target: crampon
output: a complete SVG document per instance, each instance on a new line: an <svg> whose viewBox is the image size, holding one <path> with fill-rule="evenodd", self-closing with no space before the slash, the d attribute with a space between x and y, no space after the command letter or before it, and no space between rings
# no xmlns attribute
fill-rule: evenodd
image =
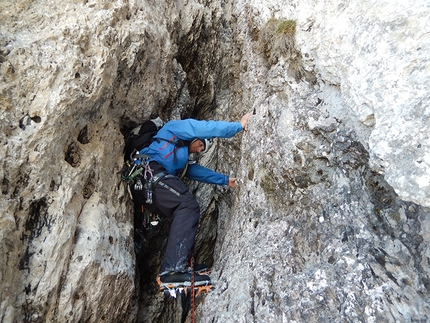
<svg viewBox="0 0 430 323"><path fill-rule="evenodd" d="M166 294L176 298L177 294L183 294L181 293L187 294L192 291L192 282L172 283L162 283L158 276L157 281L160 291ZM204 284L200 284L198 285L194 284L194 292L196 296L200 294L207 294L214 289L212 282L204 282Z"/></svg>

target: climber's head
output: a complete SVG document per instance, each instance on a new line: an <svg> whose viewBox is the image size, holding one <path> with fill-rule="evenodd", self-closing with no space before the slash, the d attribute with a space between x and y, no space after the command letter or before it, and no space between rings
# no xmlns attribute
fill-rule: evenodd
<svg viewBox="0 0 430 323"><path fill-rule="evenodd" d="M190 143L189 148L189 152L192 153L204 153L208 151L212 144L212 139L200 139L196 138Z"/></svg>

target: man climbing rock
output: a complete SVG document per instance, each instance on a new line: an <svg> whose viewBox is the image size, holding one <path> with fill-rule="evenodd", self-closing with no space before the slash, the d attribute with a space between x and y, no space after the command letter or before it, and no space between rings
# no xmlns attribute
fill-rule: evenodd
<svg viewBox="0 0 430 323"><path fill-rule="evenodd" d="M230 138L245 128L251 114L245 114L239 122L215 121L203 121L191 119L169 121L157 132L150 146L141 150L140 154L149 155L145 172L147 183L142 190L133 190L134 199L143 202L147 208L164 217L171 217L172 219L166 250L162 261L159 279L159 284L171 286L189 286L191 279L191 271L189 265L200 216L200 208L195 198L178 176L183 174L190 179L212 184L225 185L234 188L236 179L216 172L200 165L189 163L189 154L206 152L210 147L212 138ZM196 286L210 283L209 275L195 275L194 282Z"/></svg>

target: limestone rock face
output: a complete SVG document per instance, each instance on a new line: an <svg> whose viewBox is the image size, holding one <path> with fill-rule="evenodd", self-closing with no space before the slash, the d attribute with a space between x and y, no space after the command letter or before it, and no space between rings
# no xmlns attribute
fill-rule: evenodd
<svg viewBox="0 0 430 323"><path fill-rule="evenodd" d="M427 3L359 2L304 1L294 2L272 1L238 1L233 4L232 15L236 20L228 32L234 45L230 66L237 76L230 88L234 105L255 113L243 135L236 162L239 184L232 203L221 201L213 278L216 282L216 290L207 296L201 308L200 322L398 322L427 321L430 316L429 291L429 164L425 161L429 156L429 95L426 89L430 75L426 50L430 43L428 27L423 27L430 13ZM296 20L295 39L283 42L293 44L296 50L279 51L277 35L268 40L267 28L271 21Z"/></svg>
<svg viewBox="0 0 430 323"><path fill-rule="evenodd" d="M430 318L430 293L429 262L430 220L429 61L430 53L429 4L423 0L398 3L390 1L253 1L104 1L0 1L0 129L1 182L0 251L0 322L181 322L181 302L159 294L155 281L168 229L166 222L155 235L146 235L145 253L136 259L133 243L133 206L118 174L122 166L123 136L134 124L158 115L164 120L192 117L237 120L248 111L253 114L245 131L229 140L217 140L209 153L199 159L201 163L237 179L237 189L189 183L202 208L202 219L196 245L196 260L213 265L214 292L198 298L197 322L424 322Z"/></svg>
<svg viewBox="0 0 430 323"><path fill-rule="evenodd" d="M137 123L178 95L174 75L179 73L173 57L177 48L169 41L177 12L166 2L152 5L144 2L114 1L74 1L63 3L56 1L2 1L0 45L1 70L0 93L2 181L1 216L1 322L134 322L137 313L132 211L127 194L117 174L121 169L123 140L121 129L130 119Z"/></svg>

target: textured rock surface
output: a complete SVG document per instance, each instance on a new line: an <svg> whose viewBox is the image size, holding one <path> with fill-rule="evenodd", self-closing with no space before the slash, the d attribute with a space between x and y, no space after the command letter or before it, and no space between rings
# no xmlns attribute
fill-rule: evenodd
<svg viewBox="0 0 430 323"><path fill-rule="evenodd" d="M198 299L198 322L423 322L429 320L430 199L429 110L429 4L425 1L399 3L368 1L259 1L72 1L61 5L55 1L0 1L0 40L1 196L0 239L1 261L0 322L181 322L181 302L162 297L154 284L167 225L148 235L144 254L136 260L133 251L133 216L129 198L115 173L121 169L123 133L135 123L159 114L163 119L193 117L238 120L246 111L254 112L246 132L230 140L218 140L211 152L200 161L239 179L236 190L191 183L204 212L197 244L197 260L212 264L216 291ZM282 20L296 21L295 37L277 35L275 25Z"/></svg>
<svg viewBox="0 0 430 323"><path fill-rule="evenodd" d="M177 95L173 74L176 73L173 56L176 50L169 41L172 26L166 23L164 15L168 14L170 24L175 23L175 13L170 11L168 4L153 5L141 2L115 1L77 1L61 4L56 1L2 1L1 6L1 146L2 210L0 236L2 257L1 272L1 322L132 322L137 315L135 280L135 258L133 248L133 229L132 214L125 191L115 174L121 169L123 137L119 128L130 119L141 120Z"/></svg>
<svg viewBox="0 0 430 323"><path fill-rule="evenodd" d="M237 168L241 184L235 193L232 206L221 201L214 276L218 288L207 297L201 308L200 322L424 322L430 318L429 291L429 164L424 161L429 157L428 117L429 96L426 90L429 76L427 49L430 43L428 28L424 26L430 12L428 4L376 2L321 2L311 1L289 2L275 1L263 2L237 1L232 10L237 20L231 31L234 48L231 66L237 74L237 82L231 86L232 97L255 113L243 138ZM267 43L266 24L270 18L297 20L295 47L302 55L291 55L294 51L268 57L280 57L269 65L265 64L261 43ZM276 50L276 43L271 43L270 49Z"/></svg>

